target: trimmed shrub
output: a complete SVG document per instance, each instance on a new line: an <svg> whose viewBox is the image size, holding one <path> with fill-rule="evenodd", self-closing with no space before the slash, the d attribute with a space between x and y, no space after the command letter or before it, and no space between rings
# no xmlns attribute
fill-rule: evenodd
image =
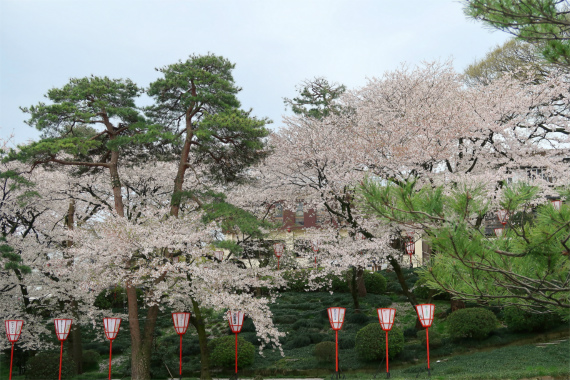
<svg viewBox="0 0 570 380"><path fill-rule="evenodd" d="M335 342L325 341L315 345L314 355L316 356L318 361L325 362L335 362L336 351L336 347Z"/></svg>
<svg viewBox="0 0 570 380"><path fill-rule="evenodd" d="M26 380L57 380L59 377L59 361L60 357L59 352L41 352L28 360L27 364L26 375ZM68 355L64 355L62 359L62 368L61 379L70 379L76 375L76 366L74 361Z"/></svg>
<svg viewBox="0 0 570 380"><path fill-rule="evenodd" d="M356 336L355 346L358 357L362 360L369 361L373 361L380 360L385 357L386 341L385 342L386 335L385 331L383 331L379 323L374 323L366 326L359 330ZM394 357L401 352L404 346L404 337L402 332L398 327L394 326L388 334L389 344L389 356L390 358Z"/></svg>
<svg viewBox="0 0 570 380"><path fill-rule="evenodd" d="M287 285L286 286L289 291L298 292L304 292L306 287L308 283L307 274L303 271L288 271L284 273L283 277L286 281Z"/></svg>
<svg viewBox="0 0 570 380"><path fill-rule="evenodd" d="M93 350L85 350L82 354L82 367L85 372L93 371L95 370L99 370L99 362L101 359L101 357L97 351Z"/></svg>
<svg viewBox="0 0 570 380"><path fill-rule="evenodd" d="M440 334L434 329L430 329L429 331L428 329L430 348L437 348L441 347L444 343L441 334ZM424 330L421 330L417 331L416 336L421 342L422 346L426 345L427 341L426 335L426 331Z"/></svg>
<svg viewBox="0 0 570 380"><path fill-rule="evenodd" d="M362 313L356 313L348 316L346 320L348 323L357 324L364 325L362 324L367 324L369 321L369 317L366 315Z"/></svg>
<svg viewBox="0 0 570 380"><path fill-rule="evenodd" d="M334 275L330 275L332 279L332 291L338 293L350 293L350 291L348 283L345 275L344 274L339 276Z"/></svg>
<svg viewBox="0 0 570 380"><path fill-rule="evenodd" d="M469 308L467 309L461 309L454 312L447 318L449 332L451 337L455 339L464 338L485 339L498 325L498 320L492 312L483 308Z"/></svg>
<svg viewBox="0 0 570 380"><path fill-rule="evenodd" d="M285 345L285 349L290 349L299 348L307 346L311 344L311 340L309 336L305 334L300 334L302 335L295 335L290 337Z"/></svg>
<svg viewBox="0 0 570 380"><path fill-rule="evenodd" d="M380 273L365 271L364 274L364 281L367 292L373 294L381 294L385 293L387 286L387 281Z"/></svg>
<svg viewBox="0 0 570 380"><path fill-rule="evenodd" d="M296 322L298 318L296 315L276 315L274 318L274 323L279 324L292 324Z"/></svg>
<svg viewBox="0 0 570 380"><path fill-rule="evenodd" d="M235 337L231 335L230 335L214 339L211 343L211 347L213 347L210 354L210 358L212 366L222 368L232 368L235 364ZM238 336L238 368L243 368L250 365L254 362L255 354L255 349L253 344Z"/></svg>
<svg viewBox="0 0 570 380"><path fill-rule="evenodd" d="M533 313L514 307L508 307L503 310L503 319L508 328L513 331L544 331L561 323L561 319L559 315L555 314L539 314Z"/></svg>
<svg viewBox="0 0 570 380"><path fill-rule="evenodd" d="M339 332L339 349L353 349L355 346L355 337L354 333L347 334L349 333L346 332Z"/></svg>

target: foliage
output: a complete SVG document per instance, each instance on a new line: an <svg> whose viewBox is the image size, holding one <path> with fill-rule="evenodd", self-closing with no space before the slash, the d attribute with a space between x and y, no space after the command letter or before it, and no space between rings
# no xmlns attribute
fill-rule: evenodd
<svg viewBox="0 0 570 380"><path fill-rule="evenodd" d="M570 66L570 20L568 16L568 4L558 0L539 0L529 1L507 0L465 0L465 13L470 17L482 21L489 26L510 33L523 40L531 42L544 42L542 53L547 60L562 65Z"/></svg>
<svg viewBox="0 0 570 380"><path fill-rule="evenodd" d="M561 319L559 315L546 312L540 313L533 313L514 307L506 307L502 313L505 324L513 331L543 331L553 327L561 323Z"/></svg>
<svg viewBox="0 0 570 380"><path fill-rule="evenodd" d="M316 344L314 348L314 354L319 361L326 362L334 362L336 353L336 346L335 342L326 341Z"/></svg>
<svg viewBox="0 0 570 380"><path fill-rule="evenodd" d="M7 260L4 263L4 269L18 271L24 274L28 274L32 272L29 266L22 264L22 259L19 254L15 253L14 249L10 245L6 244L6 238L0 235L0 257Z"/></svg>
<svg viewBox="0 0 570 380"><path fill-rule="evenodd" d="M295 114L321 119L333 113L338 113L342 110L336 101L346 90L346 86L335 83L331 83L326 79L322 77L318 77L311 80L306 80L298 88L299 96L292 99L285 98L284 102L286 106L290 106L292 110Z"/></svg>
<svg viewBox="0 0 570 380"><path fill-rule="evenodd" d="M386 290L387 284L386 280L380 273L374 272L364 271L364 281L367 293L376 294L383 294Z"/></svg>
<svg viewBox="0 0 570 380"><path fill-rule="evenodd" d="M534 210L534 220L509 218L507 232L500 238L486 235L481 223L491 207L488 192L483 184L464 184L446 194L443 187L434 188L427 186L415 189L415 180L399 185L381 186L371 181L364 181L362 187L362 198L369 212L381 218L411 224L426 231L425 238L436 253L431 259L429 267L418 270L429 288L447 292L460 299L497 304L519 304L529 307L546 308L567 317L570 306L570 262L562 253L568 250L566 238L570 232L570 207L564 203L559 212L548 202L535 208L535 203L540 203L539 188L523 182L518 182L503 189L503 195L497 206L506 209L512 215L524 215ZM565 190L561 189L560 194L565 197Z"/></svg>
<svg viewBox="0 0 570 380"><path fill-rule="evenodd" d="M87 372L97 370L98 372L99 368L99 363L101 359L100 355L97 351L93 350L83 350L82 355L82 367L83 371Z"/></svg>
<svg viewBox="0 0 570 380"><path fill-rule="evenodd" d="M355 347L359 358L368 361L373 361L380 360L386 356L386 332L381 327L379 323L372 323L359 330L356 336L356 343ZM389 353L388 354L391 359L401 352L404 346L404 336L400 328L395 325L388 334Z"/></svg>
<svg viewBox="0 0 570 380"><path fill-rule="evenodd" d="M210 344L211 350L210 356L211 364L216 367L231 368L235 365L235 338L232 334L224 337L214 339ZM238 368L243 368L250 365L254 362L255 354L255 349L252 343L246 341L238 335Z"/></svg>
<svg viewBox="0 0 570 380"><path fill-rule="evenodd" d="M59 376L59 361L60 357L59 352L42 352L29 359L27 363L26 376L26 380L57 380ZM61 379L70 379L75 375L76 367L71 357L67 355L63 355L62 362L62 368Z"/></svg>
<svg viewBox="0 0 570 380"><path fill-rule="evenodd" d="M448 330L451 337L456 339L463 338L485 339L491 332L497 328L499 322L495 314L489 310L482 308L468 308L455 311L447 318Z"/></svg>

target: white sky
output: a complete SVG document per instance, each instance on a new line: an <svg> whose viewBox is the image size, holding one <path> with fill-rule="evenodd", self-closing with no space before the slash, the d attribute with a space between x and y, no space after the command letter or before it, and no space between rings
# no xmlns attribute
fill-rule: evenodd
<svg viewBox="0 0 570 380"><path fill-rule="evenodd" d="M279 128L286 113L282 98L295 96L295 86L305 79L321 76L352 87L364 85L367 77L376 77L404 62L413 65L422 61L453 59L455 68L461 72L477 58L482 58L488 50L508 39L508 34L486 30L480 23L469 20L463 15L461 2L452 0L200 0L0 0L0 137L6 138L13 133L16 144L38 138L38 132L24 123L26 116L17 107L34 105L43 100L48 89L65 85L70 78L94 75L131 79L140 86L146 86L159 76L154 68L184 60L192 53L203 54L210 52L226 57L236 64L234 79L243 89L239 96L244 109L253 108L253 114L260 117L269 117L274 121L273 128Z"/></svg>

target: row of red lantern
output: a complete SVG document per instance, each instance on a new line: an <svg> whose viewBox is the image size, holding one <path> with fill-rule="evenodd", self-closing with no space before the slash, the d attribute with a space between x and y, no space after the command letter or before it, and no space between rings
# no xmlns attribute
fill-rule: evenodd
<svg viewBox="0 0 570 380"><path fill-rule="evenodd" d="M418 317L421 324L426 330L427 352L427 356L428 374L430 374L429 349L429 335L428 330L432 324L434 316L435 304L421 304L415 306ZM392 308L378 308L377 310L380 326L386 333L386 366L387 378L390 378L388 359L388 332L392 329L394 322L396 310ZM335 341L336 353L335 357L336 361L336 365L337 379L338 377L338 332L342 327L346 309L341 307L332 307L327 309L330 324L335 333Z"/></svg>
<svg viewBox="0 0 570 380"><path fill-rule="evenodd" d="M179 375L182 376L182 336L186 333L191 316L191 312L178 312L172 314L175 329L180 338ZM237 375L238 367L238 334L242 329L244 318L244 313L241 311L228 311L227 314L229 325L232 332L235 333L235 372Z"/></svg>
<svg viewBox="0 0 570 380"><path fill-rule="evenodd" d="M14 345L18 340L21 334L24 323L24 320L5 320L5 327L8 339L11 344L11 354L9 378L11 380ZM57 339L61 342L60 349L59 378L61 380L62 355L63 351L63 343L67 338L71 329L72 321L71 319L54 319L54 325ZM104 318L103 321L106 338L110 340L109 373L109 380L111 379L112 342L116 338L121 322L121 318Z"/></svg>

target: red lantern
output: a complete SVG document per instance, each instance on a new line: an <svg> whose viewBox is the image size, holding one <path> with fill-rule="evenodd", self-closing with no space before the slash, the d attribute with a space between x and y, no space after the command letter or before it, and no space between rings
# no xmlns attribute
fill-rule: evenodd
<svg viewBox="0 0 570 380"><path fill-rule="evenodd" d="M231 331L235 334L235 372L237 375L238 369L238 334L241 330L243 326L244 314L242 311L228 311L227 315Z"/></svg>
<svg viewBox="0 0 570 380"><path fill-rule="evenodd" d="M419 320L423 327L426 328L426 336L427 352L428 374L431 375L430 371L429 352L429 341L428 328L431 327L433 321L435 305L433 304L421 304L415 306Z"/></svg>
<svg viewBox="0 0 570 380"><path fill-rule="evenodd" d="M182 336L186 333L191 315L191 313L187 312L179 312L177 313L172 313L172 316L176 332L179 336L180 340L180 346L179 369L179 373L181 377L182 371Z"/></svg>
<svg viewBox="0 0 570 380"><path fill-rule="evenodd" d="M415 243L413 237L413 233L408 233L408 235L405 243L405 247L406 251L410 258L410 267L413 267L412 259L412 255L415 254Z"/></svg>
<svg viewBox="0 0 570 380"><path fill-rule="evenodd" d="M109 368L109 380L111 379L111 374L112 352L112 342L116 337L118 333L120 326L121 322L121 318L103 318L104 325L104 329L106 337L110 340L110 345Z"/></svg>
<svg viewBox="0 0 570 380"><path fill-rule="evenodd" d="M274 246L274 250L276 258L277 256L278 261L278 265L277 270L279 270L279 266L280 258L282 255L284 251L284 247L283 243L275 243Z"/></svg>
<svg viewBox="0 0 570 380"><path fill-rule="evenodd" d="M61 344L60 351L59 379L61 380L62 354L63 348L63 343L67 338L71 329L72 321L71 319L54 319L54 323L55 327L56 335Z"/></svg>
<svg viewBox="0 0 570 380"><path fill-rule="evenodd" d="M503 209L497 211L497 216L500 223L501 223L504 227L509 219L509 214L507 210Z"/></svg>
<svg viewBox="0 0 570 380"><path fill-rule="evenodd" d="M216 251L214 251L214 256L217 260L221 262L223 260L224 252L225 251L218 250Z"/></svg>
<svg viewBox="0 0 570 380"><path fill-rule="evenodd" d="M390 378L389 368L388 361L388 333L391 329L394 323L396 309L392 308L378 308L377 310L379 321L381 327L386 333L386 364L387 378Z"/></svg>
<svg viewBox="0 0 570 380"><path fill-rule="evenodd" d="M335 331L335 336L336 358L336 367L337 379L338 377L338 332L342 327L344 320L345 313L346 309L341 307L332 307L328 309L328 313L329 321L333 330Z"/></svg>
<svg viewBox="0 0 570 380"><path fill-rule="evenodd" d="M498 237L501 237L503 235L504 229L505 228L494 228L495 235Z"/></svg>
<svg viewBox="0 0 570 380"><path fill-rule="evenodd" d="M24 322L23 320L5 320L5 328L8 339L11 344L11 354L10 365L9 380L11 380L13 359L14 347L15 342L17 342L20 336Z"/></svg>
<svg viewBox="0 0 570 380"><path fill-rule="evenodd" d="M560 211L562 203L562 201L560 200L551 200L552 204L552 206L553 206L555 210Z"/></svg>
<svg viewBox="0 0 570 380"><path fill-rule="evenodd" d="M315 268L317 268L317 254L319 250L319 243L318 241L314 241L313 243L312 241L312 249L315 255L314 261L315 265Z"/></svg>

